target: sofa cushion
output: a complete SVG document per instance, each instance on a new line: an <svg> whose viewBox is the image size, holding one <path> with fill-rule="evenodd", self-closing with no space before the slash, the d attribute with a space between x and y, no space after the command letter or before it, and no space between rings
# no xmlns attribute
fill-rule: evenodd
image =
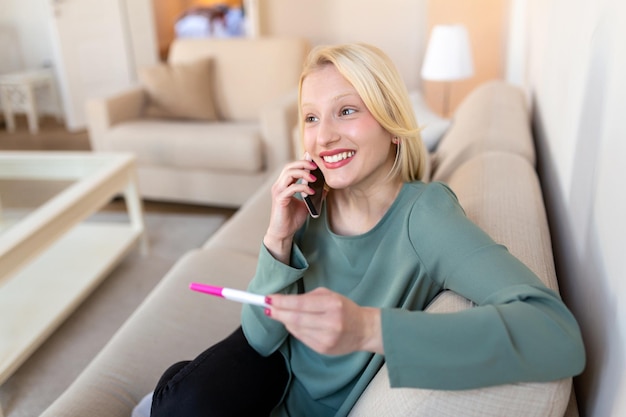
<svg viewBox="0 0 626 417"><path fill-rule="evenodd" d="M268 176L268 178L237 212L204 243L203 248L208 249L215 247L245 253L254 256L258 256L262 241L269 223L272 203L271 194L271 188L279 176L282 169L281 167Z"/></svg>
<svg viewBox="0 0 626 417"><path fill-rule="evenodd" d="M562 417L568 402L572 381L568 379L545 383L529 383L502 385L478 389L457 391L441 391L406 388L390 388L386 369L384 365L369 385L349 415L351 417L459 417Z"/></svg>
<svg viewBox="0 0 626 417"><path fill-rule="evenodd" d="M472 417L562 417L568 403L572 382L571 378L549 382L508 384L477 389L453 391L406 388L389 388L390 384L385 364L368 386L351 411L349 417L384 417L388 416L419 417L455 417L459 416ZM427 307L426 312L437 314L449 313L471 308L471 302L450 291L444 291Z"/></svg>
<svg viewBox="0 0 626 417"><path fill-rule="evenodd" d="M450 128L440 142L432 159L433 180L446 181L454 170L465 161L482 152L491 151L503 151L516 154L526 158L534 167L535 161L535 155L533 139L531 134L529 117L525 99L521 89L501 81L490 81L473 90L463 101L456 111Z"/></svg>
<svg viewBox="0 0 626 417"><path fill-rule="evenodd" d="M144 112L147 117L164 118L178 118L208 120L216 120L217 116L213 99L211 59L205 58L191 62L172 65L162 64L140 69L138 73L139 79L148 96L148 100Z"/></svg>
<svg viewBox="0 0 626 417"><path fill-rule="evenodd" d="M263 156L264 149L259 125L255 123L204 123L200 122L151 120L144 119L117 125L106 134L109 147L118 151L129 151L135 153L139 165L150 165L180 168L190 170L205 170L209 169L247 173L255 173L263 169L265 163Z"/></svg>

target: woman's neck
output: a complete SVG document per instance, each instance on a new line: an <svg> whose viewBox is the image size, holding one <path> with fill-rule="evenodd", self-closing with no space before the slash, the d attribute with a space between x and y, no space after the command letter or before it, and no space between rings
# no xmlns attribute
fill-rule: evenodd
<svg viewBox="0 0 626 417"><path fill-rule="evenodd" d="M350 188L339 190L331 190L327 197L327 213L329 225L332 231L337 234L347 236L353 236L363 234L374 228L386 213L395 200L402 187L403 183L398 179L363 190Z"/></svg>

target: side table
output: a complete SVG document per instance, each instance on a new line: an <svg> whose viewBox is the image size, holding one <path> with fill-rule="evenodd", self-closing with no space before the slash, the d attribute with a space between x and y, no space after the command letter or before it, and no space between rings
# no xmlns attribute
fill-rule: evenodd
<svg viewBox="0 0 626 417"><path fill-rule="evenodd" d="M51 99L58 110L56 116L59 121L62 117L61 112L61 107L55 81L54 73L49 69L40 69L0 75L0 98L8 131L11 132L15 130L15 125L14 114L17 112L25 112L27 116L29 129L31 133L37 133L39 126L39 116L37 98L37 93L39 89L47 88L50 93Z"/></svg>

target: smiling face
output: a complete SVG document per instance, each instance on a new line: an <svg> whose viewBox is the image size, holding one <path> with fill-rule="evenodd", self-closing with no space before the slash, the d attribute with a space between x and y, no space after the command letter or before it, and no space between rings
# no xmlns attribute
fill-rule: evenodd
<svg viewBox="0 0 626 417"><path fill-rule="evenodd" d="M355 188L364 188L385 182L393 165L395 154L395 147L392 143L392 135L383 128L372 115L355 89L338 71L333 65L329 64L307 75L302 83L301 94L301 113L304 119L303 139L305 149L322 170L329 186L334 189Z"/></svg>

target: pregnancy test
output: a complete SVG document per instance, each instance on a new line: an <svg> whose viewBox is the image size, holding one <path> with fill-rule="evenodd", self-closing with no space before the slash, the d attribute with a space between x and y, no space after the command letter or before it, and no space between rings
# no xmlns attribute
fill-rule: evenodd
<svg viewBox="0 0 626 417"><path fill-rule="evenodd" d="M188 287L192 290L224 298L229 300L266 307L270 307L265 301L265 296L234 289L215 286L207 285L199 283L191 283Z"/></svg>

